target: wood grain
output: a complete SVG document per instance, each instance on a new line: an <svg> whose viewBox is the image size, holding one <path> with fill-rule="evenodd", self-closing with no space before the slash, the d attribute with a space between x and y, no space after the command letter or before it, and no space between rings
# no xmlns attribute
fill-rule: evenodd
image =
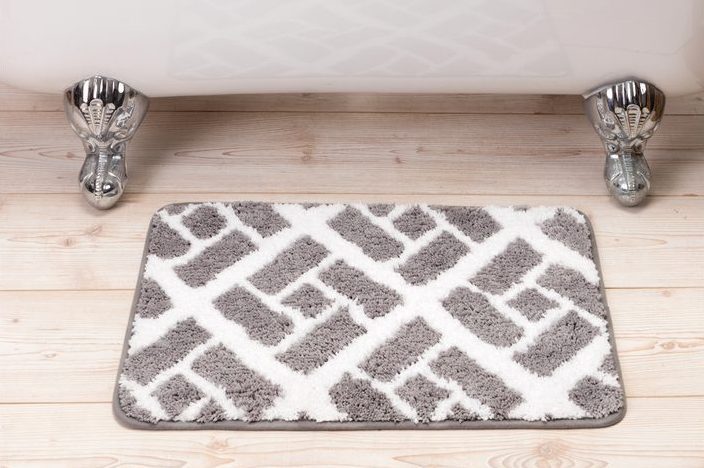
<svg viewBox="0 0 704 468"><path fill-rule="evenodd" d="M77 195L0 195L0 253L4 266L0 271L0 290L61 289L128 289L134 287L149 220L156 209L168 203L190 201L234 200L252 198L250 194L127 194L115 209L105 212L94 211ZM266 201L387 201L469 205L510 204L545 205L569 205L583 210L593 221L606 286L610 288L637 287L704 287L704 197L652 197L646 205L636 209L624 209L608 197L410 195L381 196L377 195L258 194L253 198ZM43 270L52 274L37 274L37 266L27 258L41 258Z"/></svg>
<svg viewBox="0 0 704 468"><path fill-rule="evenodd" d="M0 292L0 367L3 371L3 378L0 382L0 403L57 402L110 402L133 294L132 290L120 291L52 291ZM607 290L607 297L615 322L616 338L628 396L704 396L704 387L698 366L704 359L704 323L701 319L701 306L704 302L704 288L670 290L614 289ZM665 320L662 313L667 310L677 310L678 321ZM662 378L660 371L668 371L668 378ZM630 319L634 309L639 320ZM644 328L643 323L661 324Z"/></svg>
<svg viewBox="0 0 704 468"><path fill-rule="evenodd" d="M83 158L82 147L63 119L60 96L38 95L0 85L0 466L42 467L175 466L279 466L288 465L565 467L704 467L704 460L704 198L704 95L669 100L667 118L647 149L656 184L646 206L624 210L603 194L601 144L581 112L581 99L576 96L371 95L315 94L173 98L152 100L152 111L132 144L128 158L131 180L126 197L113 211L99 212L88 207L76 192L76 176ZM393 201L484 205L489 204L571 205L583 210L593 222L623 369L629 409L625 420L614 427L594 430L547 431L339 432L146 432L122 429L111 416L110 400L147 225L154 210L170 202L238 199L293 201Z"/></svg>
<svg viewBox="0 0 704 468"><path fill-rule="evenodd" d="M277 193L372 193L602 195L606 193L602 177L604 156L600 141L583 116L530 115L386 114L233 113L229 112L194 113L170 112L149 115L129 148L127 159L129 180L128 191L135 193L213 192ZM76 193L77 175L85 155L80 142L67 125L61 113L16 112L0 114L0 170L3 174L0 193ZM654 174L653 195L704 195L704 187L698 175L704 168L704 116L671 116L649 144L648 157Z"/></svg>
<svg viewBox="0 0 704 468"><path fill-rule="evenodd" d="M160 466L351 466L379 467L448 466L540 467L545 466L596 467L609 465L627 467L701 467L704 463L704 417L704 398L631 398L625 420L612 428L585 430L390 431L324 432L135 431L121 428L113 418L109 404L13 405L0 406L3 422L0 435L3 447L0 463L36 466ZM42 443L37 440L38 430L43 435Z"/></svg>

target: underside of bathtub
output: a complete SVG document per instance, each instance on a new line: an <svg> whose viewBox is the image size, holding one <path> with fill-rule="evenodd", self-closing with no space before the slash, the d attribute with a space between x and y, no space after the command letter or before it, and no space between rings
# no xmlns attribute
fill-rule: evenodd
<svg viewBox="0 0 704 468"><path fill-rule="evenodd" d="M90 204L101 209L112 207L124 192L127 180L125 150L147 112L148 97L256 93L316 92L368 93L373 92L418 93L585 94L585 111L606 150L604 177L609 191L622 205L634 206L643 200L650 187L650 171L644 156L645 144L661 122L667 93L670 97L704 90L704 2L697 0L444 0L341 0L122 0L118 2L96 2L92 0L0 0L0 80L18 88L55 93L75 81L64 93L67 118L85 146L86 158L79 176L80 187Z"/></svg>
<svg viewBox="0 0 704 468"><path fill-rule="evenodd" d="M149 100L146 96L129 85L117 79L96 75L79 81L64 91L64 107L70 125L83 142L86 154L85 160L79 174L79 186L88 203L99 209L106 209L115 205L124 192L127 183L126 156L127 143L133 137L147 112ZM585 95L584 109L605 149L604 179L609 192L624 206L635 206L642 202L649 191L651 175L644 153L646 142L653 134L661 121L665 105L665 94L654 85L639 79L627 79L600 87Z"/></svg>

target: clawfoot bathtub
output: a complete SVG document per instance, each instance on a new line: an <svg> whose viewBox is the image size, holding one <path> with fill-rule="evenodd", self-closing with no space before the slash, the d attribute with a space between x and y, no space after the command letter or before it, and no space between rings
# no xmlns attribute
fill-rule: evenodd
<svg viewBox="0 0 704 468"><path fill-rule="evenodd" d="M147 110L147 97L213 94L282 92L395 92L584 94L585 110L606 150L605 177L608 190L625 206L640 204L649 189L651 175L644 154L645 143L657 128L665 109L665 95L680 95L704 90L704 2L693 0L429 0L124 0L117 2L82 0L0 0L0 81L26 89L47 92L65 91L65 110L71 126L84 143L87 155L79 176L80 187L89 202L97 208L113 207L123 192L127 179L125 160L127 141L134 135Z"/></svg>

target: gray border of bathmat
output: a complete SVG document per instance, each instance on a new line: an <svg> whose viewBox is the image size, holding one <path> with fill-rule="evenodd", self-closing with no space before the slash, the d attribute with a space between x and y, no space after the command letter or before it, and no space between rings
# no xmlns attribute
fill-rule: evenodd
<svg viewBox="0 0 704 468"><path fill-rule="evenodd" d="M215 430L292 431L341 430L442 430L513 429L576 429L609 427L621 421L626 415L626 394L614 336L614 329L604 289L603 274L600 264L593 227L587 215L580 210L576 210L585 218L590 236L594 262L599 272L600 280L599 288L607 313L608 333L615 365L624 396L622 408L617 412L603 418L559 419L544 421L504 420L441 421L425 423L415 423L411 421L393 422L332 421L318 422L310 420L285 421L281 420L252 422L227 420L207 423L168 421L160 421L155 424L137 420L126 415L119 404L119 379L126 357L141 284L143 280L144 270L152 227L151 218L144 246L141 263L130 315L127 323L122 353L117 374L112 405L114 416L120 424L127 428L153 430ZM187 202L164 205L157 212L168 207L207 202ZM352 204L356 202L338 202L345 204ZM292 202L267 202L271 203L294 203Z"/></svg>

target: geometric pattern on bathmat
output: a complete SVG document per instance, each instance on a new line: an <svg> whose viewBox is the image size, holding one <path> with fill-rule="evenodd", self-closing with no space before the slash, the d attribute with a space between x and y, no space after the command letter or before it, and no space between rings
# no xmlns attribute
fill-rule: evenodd
<svg viewBox="0 0 704 468"><path fill-rule="evenodd" d="M590 226L584 214L570 208L477 207L383 204L343 204L235 202L170 205L158 211L152 219L115 392L115 412L122 423L139 428L326 429L528 427L600 427L618 422L626 412L624 394Z"/></svg>

